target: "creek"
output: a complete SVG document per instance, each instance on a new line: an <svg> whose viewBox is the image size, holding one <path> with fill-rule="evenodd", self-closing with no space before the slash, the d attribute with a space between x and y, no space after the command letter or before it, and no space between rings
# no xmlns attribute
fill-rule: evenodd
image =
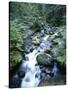
<svg viewBox="0 0 68 90"><path fill-rule="evenodd" d="M49 40L49 35L44 36L46 37L42 37L42 40L39 46L31 52L30 53L25 55L26 59L24 62L23 64L22 62L22 67L25 71L25 76L22 80L21 85L21 87L31 87L38 86L40 82L41 69L40 68L37 62L36 57L43 52L44 52L45 49L50 49L51 45L51 42ZM53 72L55 76L58 70L56 64L54 64L54 66L52 70L52 74Z"/></svg>
<svg viewBox="0 0 68 90"><path fill-rule="evenodd" d="M28 52L30 53L25 53L25 58L20 65L19 69L17 70L15 71L17 71L15 75L10 79L10 87L13 88L17 88L22 87L20 88L27 87L33 87L42 86L58 84L58 83L62 85L63 84L65 84L65 77L64 77L61 75L59 75L59 72L63 71L61 70L65 71L65 69L63 70L62 66L60 70L60 67L58 67L58 63L52 58L51 54L46 53L46 55L48 56L44 57L48 60L44 61L48 63L47 64L46 66L42 65L43 66L39 65L42 63L38 63L37 58L38 56L46 51L47 52L48 49L49 51L52 47L52 43L50 39L50 36L45 34L45 35L42 36L40 42L40 44L32 50ZM59 77L59 82L57 81L58 79ZM55 32L55 36L57 35ZM50 61L49 59L50 57L51 59ZM48 66L49 63L50 66ZM49 58L46 58L47 57Z"/></svg>

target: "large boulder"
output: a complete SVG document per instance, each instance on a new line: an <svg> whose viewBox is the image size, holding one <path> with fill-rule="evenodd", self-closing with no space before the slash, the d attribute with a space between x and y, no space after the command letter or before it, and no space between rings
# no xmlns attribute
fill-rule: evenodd
<svg viewBox="0 0 68 90"><path fill-rule="evenodd" d="M43 54L39 54L37 57L37 60L38 64L45 66L46 65L51 65L52 58L49 54L41 53Z"/></svg>

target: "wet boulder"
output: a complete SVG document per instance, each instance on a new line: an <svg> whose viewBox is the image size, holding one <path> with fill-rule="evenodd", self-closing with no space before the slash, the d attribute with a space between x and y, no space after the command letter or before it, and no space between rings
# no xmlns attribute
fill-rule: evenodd
<svg viewBox="0 0 68 90"><path fill-rule="evenodd" d="M37 60L38 64L45 66L47 65L51 65L52 59L52 57L48 54L42 53L44 54L40 54L37 56Z"/></svg>

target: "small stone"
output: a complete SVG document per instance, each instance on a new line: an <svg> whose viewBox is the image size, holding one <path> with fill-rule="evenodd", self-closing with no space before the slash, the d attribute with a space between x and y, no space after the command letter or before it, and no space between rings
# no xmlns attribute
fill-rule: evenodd
<svg viewBox="0 0 68 90"><path fill-rule="evenodd" d="M32 38L33 45L34 43L35 45L40 43L40 38L39 40L37 36L36 36Z"/></svg>

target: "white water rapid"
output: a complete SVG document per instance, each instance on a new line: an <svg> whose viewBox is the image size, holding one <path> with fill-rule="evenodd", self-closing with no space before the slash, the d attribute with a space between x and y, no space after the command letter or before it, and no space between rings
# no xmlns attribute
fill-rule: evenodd
<svg viewBox="0 0 68 90"><path fill-rule="evenodd" d="M40 82L40 77L41 71L37 63L36 57L45 50L45 49L50 48L51 44L49 40L49 35L46 35L46 36L42 38L41 42L39 47L33 50L33 52L29 52L31 53L25 55L25 56L27 59L27 61L26 59L22 65L25 70L26 74L25 72L25 76L22 80L21 87L31 87L38 86Z"/></svg>

